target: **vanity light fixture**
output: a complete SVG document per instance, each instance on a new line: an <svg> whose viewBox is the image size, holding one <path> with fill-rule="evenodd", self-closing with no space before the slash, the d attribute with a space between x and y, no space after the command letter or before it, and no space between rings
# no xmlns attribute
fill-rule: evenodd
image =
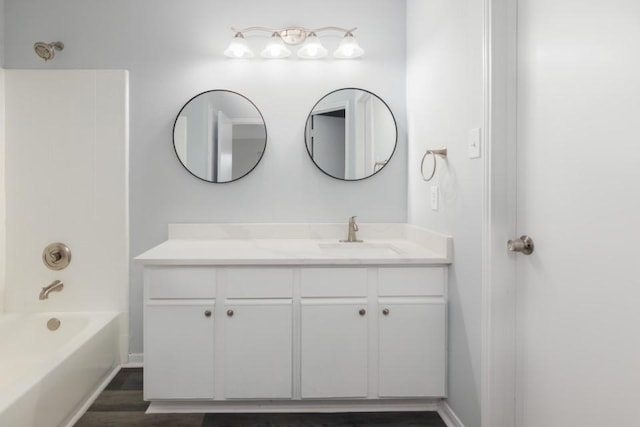
<svg viewBox="0 0 640 427"><path fill-rule="evenodd" d="M360 47L353 34L357 28L348 29L339 27L325 27L314 29L310 29L302 27L271 28L261 27L250 27L242 29L231 28L235 35L223 55L235 59L246 59L255 57L243 36L248 32L263 32L272 34L270 40L261 52L262 58L279 59L290 57L291 53L287 45L292 46L303 45L297 52L297 56L304 59L319 59L327 56L328 51L320 41L319 33L336 32L343 33L344 36L333 56L339 59L351 59L361 57L365 51Z"/></svg>

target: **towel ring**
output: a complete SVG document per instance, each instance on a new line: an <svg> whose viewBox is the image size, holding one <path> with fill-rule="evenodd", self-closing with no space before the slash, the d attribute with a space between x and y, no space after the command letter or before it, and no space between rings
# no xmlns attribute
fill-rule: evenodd
<svg viewBox="0 0 640 427"><path fill-rule="evenodd" d="M421 174L424 181L430 181L434 177L436 170L436 156L443 158L447 158L447 148L442 145L439 149L427 150L424 155L421 162ZM425 160L429 155L433 155L433 163L432 172L430 176L426 179L424 172L424 164Z"/></svg>

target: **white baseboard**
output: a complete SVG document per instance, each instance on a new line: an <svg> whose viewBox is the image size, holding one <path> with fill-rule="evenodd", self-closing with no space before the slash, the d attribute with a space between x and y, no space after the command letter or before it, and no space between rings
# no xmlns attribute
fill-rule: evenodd
<svg viewBox="0 0 640 427"><path fill-rule="evenodd" d="M143 367L144 356L141 352L136 354L129 354L128 357L128 362L122 365L123 368L138 368Z"/></svg>
<svg viewBox="0 0 640 427"><path fill-rule="evenodd" d="M247 413L276 413L280 412L295 413L313 412L318 413L353 412L419 411L437 411L439 400L435 399L390 399L386 400L372 399L365 399L361 400L340 400L332 401L322 400L314 401L288 400L278 401L270 400L241 402L237 401L194 401L190 402L172 401L152 401L145 413L151 414L156 413L234 413L238 412Z"/></svg>
<svg viewBox="0 0 640 427"><path fill-rule="evenodd" d="M461 421L453 411L448 404L446 400L441 400L438 404L437 411L440 416L443 420L447 427L465 427Z"/></svg>

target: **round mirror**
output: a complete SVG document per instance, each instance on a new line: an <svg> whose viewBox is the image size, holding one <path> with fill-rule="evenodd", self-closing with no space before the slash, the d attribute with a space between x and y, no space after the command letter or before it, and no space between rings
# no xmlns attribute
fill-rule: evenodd
<svg viewBox="0 0 640 427"><path fill-rule="evenodd" d="M264 120L259 110L249 99L237 93L225 90L212 90L196 95L183 106L175 121L173 133L174 147L177 157L185 168L193 175L200 179L215 183L231 182L241 178L253 170L262 158L266 145L267 134Z"/></svg>
<svg viewBox="0 0 640 427"><path fill-rule="evenodd" d="M373 93L365 90L353 88L346 88L331 92L318 101L309 114L305 129L306 148L311 158L318 168L331 177L344 180L361 180L377 173L387 164L395 151L397 140L397 129L394 116L385 102Z"/></svg>

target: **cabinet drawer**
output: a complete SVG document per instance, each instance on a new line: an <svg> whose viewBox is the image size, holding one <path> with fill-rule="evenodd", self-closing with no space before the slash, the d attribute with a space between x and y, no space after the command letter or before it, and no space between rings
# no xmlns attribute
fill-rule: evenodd
<svg viewBox="0 0 640 427"><path fill-rule="evenodd" d="M306 268L301 270L301 297L362 297L367 296L367 268Z"/></svg>
<svg viewBox="0 0 640 427"><path fill-rule="evenodd" d="M379 269L378 278L378 295L383 296L440 296L444 294L444 268L440 267L387 267Z"/></svg>
<svg viewBox="0 0 640 427"><path fill-rule="evenodd" d="M293 293L293 270L285 268L230 268L227 270L226 281L227 284L226 293L227 298L291 298Z"/></svg>
<svg viewBox="0 0 640 427"><path fill-rule="evenodd" d="M186 299L201 298L214 299L216 296L216 269L211 267L197 267L149 267L145 269L145 281L148 287L148 296L152 299Z"/></svg>

